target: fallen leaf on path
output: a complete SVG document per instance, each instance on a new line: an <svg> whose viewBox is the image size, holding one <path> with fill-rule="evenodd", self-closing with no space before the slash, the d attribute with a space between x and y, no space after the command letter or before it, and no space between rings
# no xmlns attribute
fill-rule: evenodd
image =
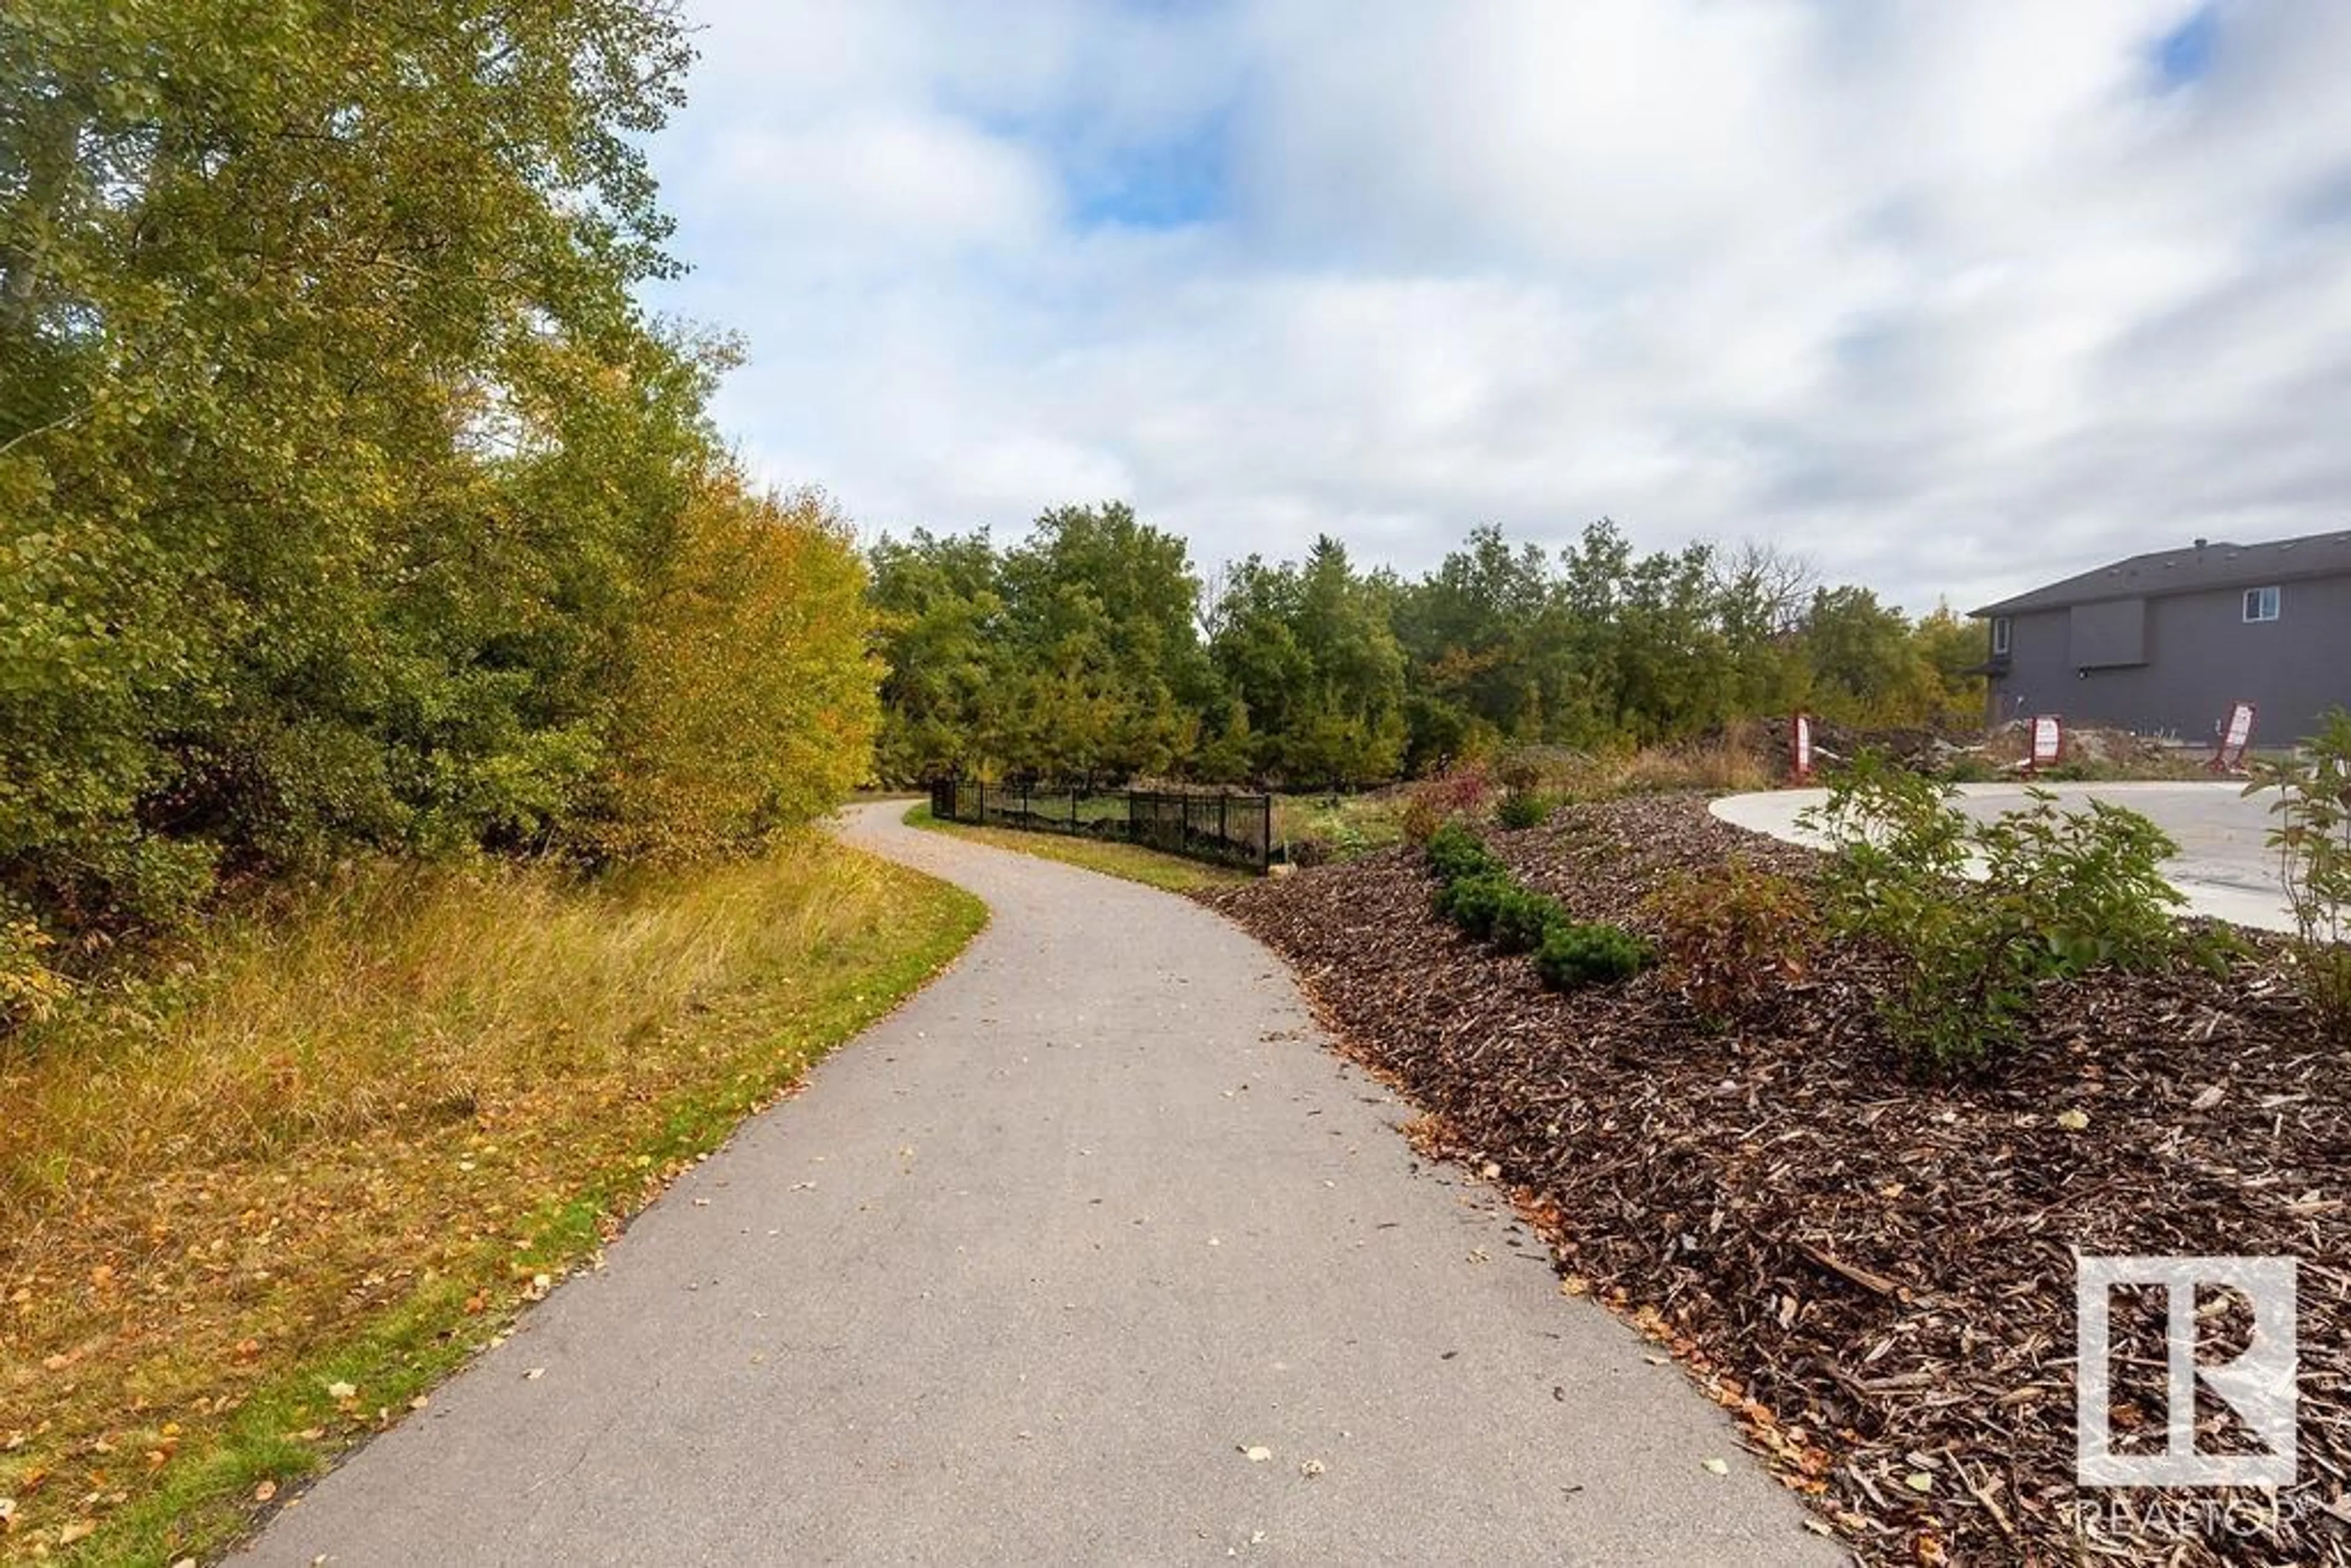
<svg viewBox="0 0 2351 1568"><path fill-rule="evenodd" d="M1728 1462L1719 1458L1708 1458L1702 1462L1702 1468L1710 1473L1719 1476L1727 1476L1729 1469Z"/></svg>
<svg viewBox="0 0 2351 1568"><path fill-rule="evenodd" d="M1260 1463L1268 1461L1273 1457L1270 1449L1262 1446L1239 1446L1239 1449L1251 1463Z"/></svg>
<svg viewBox="0 0 2351 1568"><path fill-rule="evenodd" d="M538 1366L527 1369L522 1375L525 1380L537 1380L542 1378L547 1369L543 1366Z"/></svg>

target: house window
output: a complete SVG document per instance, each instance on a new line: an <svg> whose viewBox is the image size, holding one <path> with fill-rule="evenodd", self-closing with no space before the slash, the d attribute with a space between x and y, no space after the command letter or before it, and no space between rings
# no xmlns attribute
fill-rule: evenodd
<svg viewBox="0 0 2351 1568"><path fill-rule="evenodd" d="M2005 616L1993 618L1991 624L1991 653L1994 657L2006 657L2011 653L2012 626L2011 619Z"/></svg>
<svg viewBox="0 0 2351 1568"><path fill-rule="evenodd" d="M2280 588L2273 586L2246 590L2243 601L2243 620L2248 623L2277 621L2280 617Z"/></svg>

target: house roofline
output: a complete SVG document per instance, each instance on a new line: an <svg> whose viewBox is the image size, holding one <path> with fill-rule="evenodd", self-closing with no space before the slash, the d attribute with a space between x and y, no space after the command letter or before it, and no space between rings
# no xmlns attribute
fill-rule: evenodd
<svg viewBox="0 0 2351 1568"><path fill-rule="evenodd" d="M2351 574L2351 553L2322 548L2351 546L2351 532L2336 531L2245 545L2224 541L2199 541L2193 546L2130 557L1966 612L1974 620L2070 609L2076 606L2133 599L2158 599ZM2208 580L2163 580L2161 574L2179 570L2184 566L2204 570ZM2299 560L2288 559L2290 550L2319 546ZM2057 591L2071 585L2074 591L2059 596Z"/></svg>

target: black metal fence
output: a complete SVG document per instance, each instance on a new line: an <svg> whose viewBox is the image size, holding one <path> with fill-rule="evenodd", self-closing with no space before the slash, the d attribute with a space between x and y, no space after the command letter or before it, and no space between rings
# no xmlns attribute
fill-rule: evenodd
<svg viewBox="0 0 2351 1568"><path fill-rule="evenodd" d="M1017 785L990 786L972 781L947 781L931 786L932 813L937 820L1117 840L1188 858L1265 872L1270 857L1272 804L1268 795L1122 790L1118 791L1049 790Z"/></svg>

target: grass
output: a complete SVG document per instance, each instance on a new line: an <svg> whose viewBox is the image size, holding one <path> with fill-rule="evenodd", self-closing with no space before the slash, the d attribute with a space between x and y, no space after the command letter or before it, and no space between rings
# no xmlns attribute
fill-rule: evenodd
<svg viewBox="0 0 2351 1568"><path fill-rule="evenodd" d="M599 1247L673 1176L942 966L984 922L984 907L964 893L809 834L758 862L584 883L545 869L358 867L277 915L227 924L165 984L88 998L0 1052L0 1556L158 1563L217 1552L275 1490L398 1417L571 1268L600 1264Z"/></svg>
<svg viewBox="0 0 2351 1568"><path fill-rule="evenodd" d="M1400 842L1404 835L1401 819L1405 795L1398 790L1334 797L1325 793L1281 795L1275 798L1274 834L1277 844L1286 846L1291 858L1302 862L1346 860Z"/></svg>
<svg viewBox="0 0 2351 1568"><path fill-rule="evenodd" d="M933 816L927 801L910 809L904 820L910 825L1047 859L1179 894L1257 881L1251 873L1192 861L1120 841L1020 830L984 827L939 821Z"/></svg>
<svg viewBox="0 0 2351 1568"><path fill-rule="evenodd" d="M1758 742L1757 727L1737 723L1718 737L1700 741L1604 753L1569 768L1558 786L1571 799L1601 800L1636 794L1691 790L1720 795L1771 789L1781 782L1775 767L1767 760Z"/></svg>

